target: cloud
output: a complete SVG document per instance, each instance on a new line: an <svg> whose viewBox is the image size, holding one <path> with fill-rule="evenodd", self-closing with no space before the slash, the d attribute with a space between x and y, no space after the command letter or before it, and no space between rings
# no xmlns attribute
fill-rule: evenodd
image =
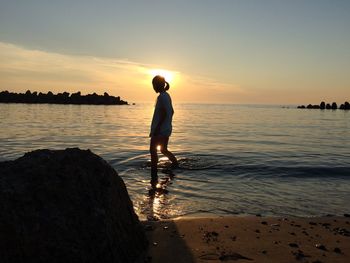
<svg viewBox="0 0 350 263"><path fill-rule="evenodd" d="M49 89L58 90L87 88L90 86L92 89L101 88L115 89L124 87L125 81L130 81L130 73L137 74L144 65L121 60L105 59L86 56L71 56L36 50L31 50L19 47L11 44L0 42L0 73L2 77L0 83L2 88L7 87L17 89L20 87L25 89L29 88L36 89L35 85ZM27 84L29 87L22 87Z"/></svg>
<svg viewBox="0 0 350 263"><path fill-rule="evenodd" d="M141 101L154 100L154 95L153 91L150 87L150 81L152 77L150 73L152 68L162 68L161 65L151 65L124 60L86 56L75 56L37 50L28 49L8 43L0 42L0 89L21 92L23 92L28 89L38 91L46 92L50 90L54 92L60 92L64 91L75 92L79 90L83 93L89 93L93 92L102 93L106 91L112 95L117 95L128 100ZM180 101L210 101L214 99L217 101L231 101L237 95L244 93L242 89L236 86L200 76L193 76L177 71L173 70L174 78L172 85L172 94L174 98Z"/></svg>

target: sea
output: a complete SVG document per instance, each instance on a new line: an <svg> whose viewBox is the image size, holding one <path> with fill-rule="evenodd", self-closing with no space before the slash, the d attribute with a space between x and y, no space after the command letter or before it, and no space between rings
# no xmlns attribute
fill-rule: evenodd
<svg viewBox="0 0 350 263"><path fill-rule="evenodd" d="M259 214L265 216L300 216L305 217L350 214L350 112L341 110L318 110L296 109L296 106L266 105L195 104L189 103L174 104L173 132L169 142L169 149L178 157L180 165L177 169L170 168L168 159L160 154L159 173L160 180L168 180L165 191L153 195L149 190L150 172L149 137L150 124L154 108L154 103L137 103L133 105L113 106L33 104L0 104L0 161L13 160L27 152L39 149L64 149L68 147L78 147L82 149L88 149L104 158L115 169L125 182L136 212L141 220L154 220L184 217L234 215L241 216Z"/></svg>

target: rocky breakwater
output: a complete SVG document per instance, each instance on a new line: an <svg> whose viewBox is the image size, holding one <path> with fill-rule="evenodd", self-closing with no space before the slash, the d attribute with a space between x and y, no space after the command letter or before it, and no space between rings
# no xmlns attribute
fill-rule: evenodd
<svg viewBox="0 0 350 263"><path fill-rule="evenodd" d="M147 245L146 236L135 212L124 183L115 170L104 160L90 151L73 148L59 151L43 150L33 151L14 161L0 162L0 254L1 262L134 262L141 257Z"/></svg>
<svg viewBox="0 0 350 263"><path fill-rule="evenodd" d="M305 105L301 105L296 108L301 109L319 109L323 110L325 109L330 110L330 109L334 110L338 109L338 106L336 102L331 103L333 104L327 103L327 104L324 102L322 102L318 105L314 105L310 104L306 106ZM350 110L350 106L349 102L346 101L345 103L340 105L339 109L344 110Z"/></svg>
<svg viewBox="0 0 350 263"><path fill-rule="evenodd" d="M35 91L34 93L27 89L26 93L16 93L5 91L0 92L0 103L18 103L41 104L45 103L50 104L75 104L82 105L80 104L97 105L128 105L128 102L120 99L120 97L111 96L105 92L102 96L95 93L85 95L81 95L81 92L71 93L66 92L55 94L53 94L50 90L47 94L39 92L39 94Z"/></svg>

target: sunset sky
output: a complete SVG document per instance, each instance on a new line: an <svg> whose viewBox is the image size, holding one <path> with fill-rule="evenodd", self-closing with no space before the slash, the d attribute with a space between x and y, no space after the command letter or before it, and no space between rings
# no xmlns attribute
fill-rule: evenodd
<svg viewBox="0 0 350 263"><path fill-rule="evenodd" d="M342 102L350 98L350 0L295 0L291 1L275 0L223 0L123 1L111 0L107 1L73 0L48 1L44 0L0 0L0 90L23 92L27 90L62 92L102 93L106 91L112 95L118 95L129 102L154 101L155 96L150 82L153 75L166 70L171 86L170 92L175 102L294 104L317 103L322 100Z"/></svg>

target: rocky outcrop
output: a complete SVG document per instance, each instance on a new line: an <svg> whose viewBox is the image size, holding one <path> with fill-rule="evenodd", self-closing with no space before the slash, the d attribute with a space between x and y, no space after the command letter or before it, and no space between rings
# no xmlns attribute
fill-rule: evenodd
<svg viewBox="0 0 350 263"><path fill-rule="evenodd" d="M103 159L87 150L74 148L59 151L43 150L33 151L14 161L0 162L0 254L1 262L134 262L143 252L147 244L146 238L137 216L134 211L124 183L113 168Z"/></svg>
<svg viewBox="0 0 350 263"><path fill-rule="evenodd" d="M71 95L67 92L59 93L54 95L50 90L47 94L43 93L32 92L29 90L24 93L16 93L5 91L0 92L0 103L21 103L40 104L44 103L53 104L80 104L103 105L124 105L129 103L120 99L119 95L118 97L112 96L105 92L104 95L99 95L95 93L85 95L81 95L81 92L72 93Z"/></svg>
<svg viewBox="0 0 350 263"><path fill-rule="evenodd" d="M310 104L305 108L310 109L318 109L321 107L318 105L312 105Z"/></svg>
<svg viewBox="0 0 350 263"><path fill-rule="evenodd" d="M322 101L320 104L320 109L323 109L321 110L325 109L325 102Z"/></svg>
<svg viewBox="0 0 350 263"><path fill-rule="evenodd" d="M345 102L344 104L341 104L340 109L346 110L350 110L350 106L349 102Z"/></svg>
<svg viewBox="0 0 350 263"><path fill-rule="evenodd" d="M338 106L336 102L331 103L333 104L327 103L326 105L326 103L322 101L320 104L321 105L314 105L310 104L306 106L304 105L297 106L298 109L319 109L323 110L325 109L330 110L330 109L334 110L338 109ZM350 110L350 106L349 102L345 102L345 103L340 105L339 109L344 110Z"/></svg>

